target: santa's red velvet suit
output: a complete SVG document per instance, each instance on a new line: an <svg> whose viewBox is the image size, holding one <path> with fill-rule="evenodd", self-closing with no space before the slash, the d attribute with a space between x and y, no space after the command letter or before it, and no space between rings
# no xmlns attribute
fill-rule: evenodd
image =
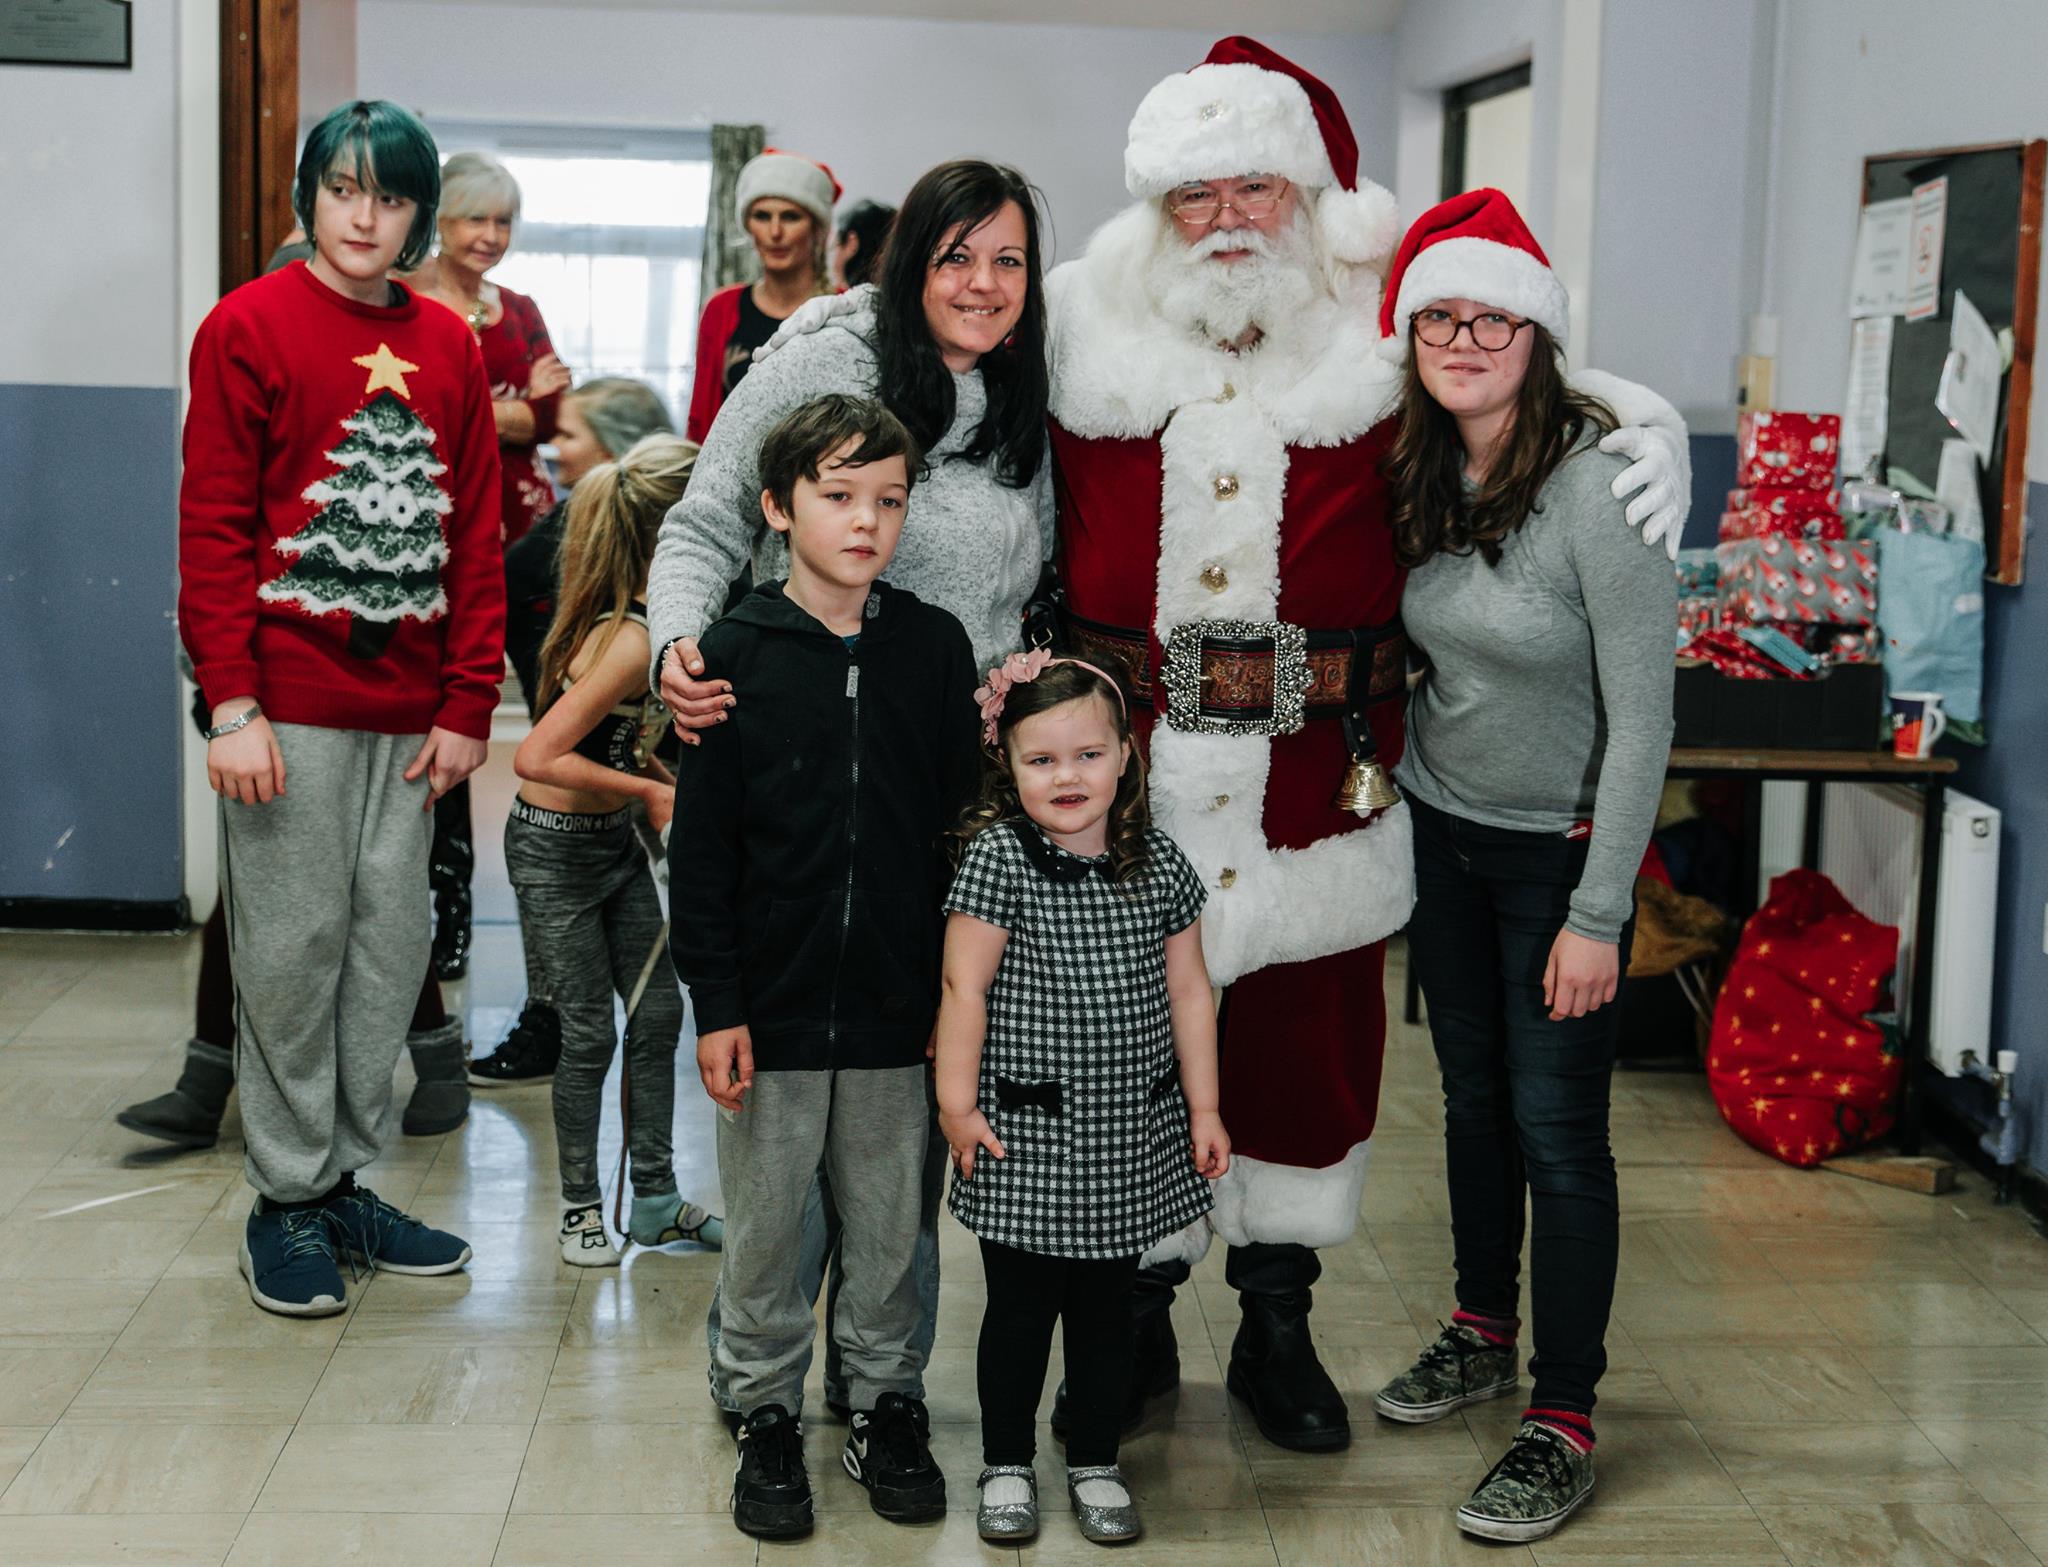
<svg viewBox="0 0 2048 1567"><path fill-rule="evenodd" d="M1405 806L1365 820L1332 803L1351 757L1340 712L1363 713L1386 767L1400 755L1403 659L1397 621L1403 577L1394 562L1381 464L1399 372L1377 353L1378 263L1399 238L1392 196L1356 175L1356 151L1328 89L1246 40L1226 40L1203 66L1153 88L1132 123L1126 181L1141 199L1096 234L1085 256L1050 276L1052 436L1062 579L1075 647L1121 666L1149 757L1154 818L1182 846L1209 887L1203 942L1213 981L1227 988L1221 1041L1222 1111L1236 1150L1212 1222L1225 1241L1338 1245L1353 1234L1378 1102L1384 1040L1383 941L1405 923L1412 903L1411 835ZM1161 242L1160 194L1184 182L1256 172L1286 176L1313 210L1326 262L1299 308L1246 352L1233 352L1161 311L1149 265ZM1307 632L1305 661L1215 623L1267 629L1275 622ZM1182 669L1203 683L1172 700L1168 647L1179 630ZM1283 711L1302 661L1311 665L1302 717ZM1241 654L1217 658L1202 629Z"/></svg>

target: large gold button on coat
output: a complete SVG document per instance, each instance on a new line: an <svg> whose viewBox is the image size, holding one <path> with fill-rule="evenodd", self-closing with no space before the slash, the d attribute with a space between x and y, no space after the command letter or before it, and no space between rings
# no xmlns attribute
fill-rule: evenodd
<svg viewBox="0 0 2048 1567"><path fill-rule="evenodd" d="M1213 811L1222 809L1229 804L1231 796L1226 793L1215 796L1210 803L1210 809Z"/></svg>
<svg viewBox="0 0 2048 1567"><path fill-rule="evenodd" d="M1226 570L1218 563L1210 562L1200 570L1199 579L1204 587L1212 593L1220 593L1228 587L1229 579Z"/></svg>
<svg viewBox="0 0 2048 1567"><path fill-rule="evenodd" d="M1227 500L1235 498L1239 491L1239 482L1235 475L1223 474L1215 479L1213 488L1216 499Z"/></svg>
<svg viewBox="0 0 2048 1567"><path fill-rule="evenodd" d="M1234 868L1226 867L1221 870L1219 877L1219 883L1222 888L1227 889L1231 888L1234 884L1237 874Z"/></svg>
<svg viewBox="0 0 2048 1567"><path fill-rule="evenodd" d="M1236 392L1234 385L1226 382L1216 400L1221 403L1226 403L1234 399Z"/></svg>

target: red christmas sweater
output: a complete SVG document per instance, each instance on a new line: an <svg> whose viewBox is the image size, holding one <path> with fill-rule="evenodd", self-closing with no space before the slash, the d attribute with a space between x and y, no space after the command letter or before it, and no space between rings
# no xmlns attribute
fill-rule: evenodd
<svg viewBox="0 0 2048 1567"><path fill-rule="evenodd" d="M341 296L297 262L234 290L209 313L192 344L180 511L180 628L208 705L254 694L274 721L407 735L437 727L486 739L503 669L504 592L500 543L500 466L488 384L477 341L458 317L409 293L398 307L370 307Z"/></svg>

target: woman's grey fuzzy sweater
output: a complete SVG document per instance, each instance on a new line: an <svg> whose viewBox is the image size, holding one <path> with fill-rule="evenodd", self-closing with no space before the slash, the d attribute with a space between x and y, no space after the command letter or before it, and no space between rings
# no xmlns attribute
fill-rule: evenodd
<svg viewBox="0 0 2048 1567"><path fill-rule="evenodd" d="M834 302L837 309L814 330L797 333L764 351L721 409L701 450L686 494L662 523L648 587L650 637L656 660L650 681L658 685L660 652L676 637L699 635L723 608L730 585L750 558L758 581L784 579L788 571L786 543L763 522L758 456L765 436L779 420L808 401L831 392L873 397L878 379L873 292L869 287ZM898 548L884 579L957 616L970 637L978 668L987 669L1020 644L1020 614L1053 547L1049 451L1029 486L1019 491L999 484L989 464L946 460L967 445L987 406L979 370L955 376L954 422L927 457L927 469L914 485Z"/></svg>

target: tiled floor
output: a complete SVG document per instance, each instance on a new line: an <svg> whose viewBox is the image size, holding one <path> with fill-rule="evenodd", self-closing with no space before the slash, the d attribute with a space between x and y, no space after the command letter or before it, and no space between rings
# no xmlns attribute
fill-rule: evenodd
<svg viewBox="0 0 2048 1567"><path fill-rule="evenodd" d="M554 1257L553 1137L545 1088L484 1094L462 1132L394 1146L368 1177L385 1196L469 1235L478 1257L466 1276L362 1281L347 1316L301 1324L253 1309L234 1267L246 1193L235 1120L216 1152L162 1159L110 1122L114 1108L169 1084L180 1056L197 953L193 940L0 936L0 1563L405 1563L982 1562L1016 1556L975 1539L973 1346L982 1286L966 1236L947 1221L946 1294L930 1398L955 1509L942 1526L903 1529L876 1521L837 1464L838 1426L820 1417L809 1442L821 1522L810 1542L756 1549L724 1516L732 1449L703 1392L701 1321L716 1258L684 1248L632 1254L623 1271L575 1274ZM1220 1387L1235 1311L1215 1253L1175 1309L1186 1377L1177 1405L1125 1449L1150 1533L1117 1559L1177 1566L1453 1562L1768 1564L2036 1564L2048 1555L2048 1245L1972 1176L1940 1200L1783 1168L1749 1152L1719 1125L1696 1077L1623 1074L1613 1116L1626 1217L1595 1500L1564 1533L1530 1551L1477 1546L1458 1537L1450 1513L1506 1439L1517 1405L1499 1402L1427 1429L1377 1423L1365 1401L1449 1309L1438 1102L1425 1034L1397 1026L1359 1237L1327 1258L1315 1319L1326 1359L1352 1401L1358 1440L1340 1456L1296 1456L1265 1445ZM494 1039L520 996L509 901L487 840L478 891L485 924L465 1001L475 1036ZM1024 1561L1098 1560L1070 1528L1049 1436L1042 1445L1047 1524ZM677 1135L686 1191L713 1193L707 1106L686 1081Z"/></svg>

